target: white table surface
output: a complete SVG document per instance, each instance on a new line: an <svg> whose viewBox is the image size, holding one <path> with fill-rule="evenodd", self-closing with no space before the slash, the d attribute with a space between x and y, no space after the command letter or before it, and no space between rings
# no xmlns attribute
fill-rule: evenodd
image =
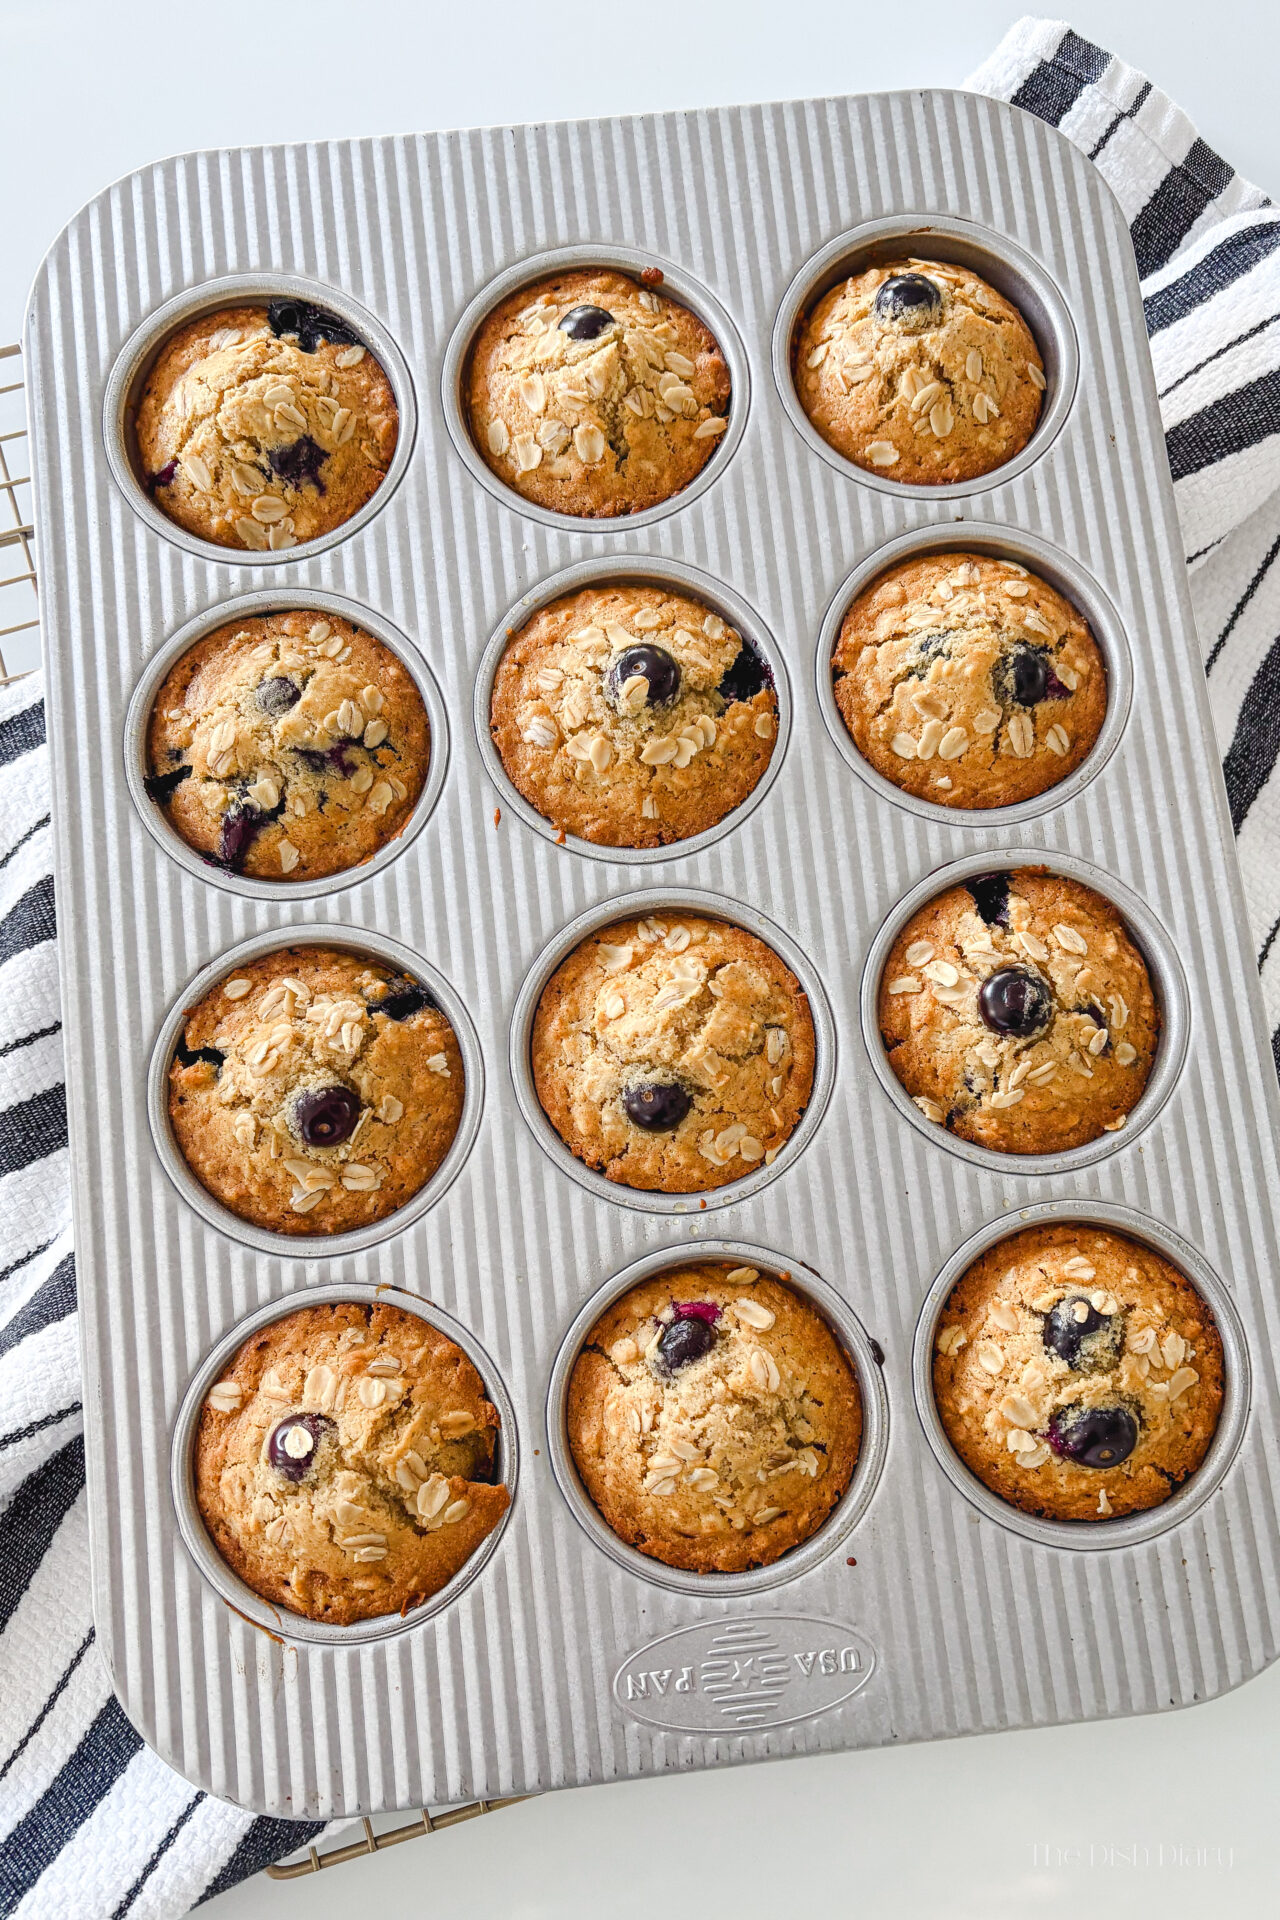
<svg viewBox="0 0 1280 1920"><path fill-rule="evenodd" d="M1272 1838L1280 1780L1280 1668L1231 1696L1183 1714L811 1760L558 1794L297 1883L252 1880L206 1908L211 1920L319 1920L366 1911L472 1920L651 1920L654 1914L772 1920L790 1913L918 1920L1030 1920L1085 1911L1091 1920L1264 1915L1280 1908L1280 1877ZM601 0L303 0L222 8L96 0L0 0L3 166L0 172L0 341L18 338L26 292L44 248L79 205L109 180L168 152L195 148L626 112L961 81L1016 15L1006 0L812 1L793 13L765 0L657 0L606 7ZM1258 183L1280 196L1280 126L1273 79L1280 62L1280 10L1244 0L1111 1L1072 7L1074 27L1142 67L1189 110L1205 139ZM35 663L18 648L11 669Z"/></svg>

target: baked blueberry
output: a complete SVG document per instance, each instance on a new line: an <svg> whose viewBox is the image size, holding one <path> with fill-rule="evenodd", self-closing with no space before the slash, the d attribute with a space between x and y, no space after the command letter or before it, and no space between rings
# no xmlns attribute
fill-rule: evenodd
<svg viewBox="0 0 1280 1920"><path fill-rule="evenodd" d="M723 676L717 690L727 705L737 701L748 702L764 689L774 687L773 675L767 663L749 641L744 640L738 654Z"/></svg>
<svg viewBox="0 0 1280 1920"><path fill-rule="evenodd" d="M402 1022L426 1007L438 1010L436 1002L427 990L418 982L406 978L397 983L393 983L388 993L382 998L371 1002L371 1011L384 1013L391 1021Z"/></svg>
<svg viewBox="0 0 1280 1920"><path fill-rule="evenodd" d="M559 322L559 330L564 331L572 340L589 341L598 338L616 321L614 315L601 307L591 304L582 304L571 309Z"/></svg>
<svg viewBox="0 0 1280 1920"><path fill-rule="evenodd" d="M181 1037L175 1047L176 1056L184 1067L190 1067L202 1061L212 1065L219 1073L225 1060L225 1053L217 1048L207 1047L192 1050Z"/></svg>
<svg viewBox="0 0 1280 1920"><path fill-rule="evenodd" d="M272 717L278 717L291 709L301 697L301 690L293 680L285 676L273 676L260 683L256 690L256 700L260 709Z"/></svg>
<svg viewBox="0 0 1280 1920"><path fill-rule="evenodd" d="M882 283L875 295L873 305L877 318L909 331L921 331L938 323L942 315L942 298L940 289L934 281L918 272L892 276Z"/></svg>
<svg viewBox="0 0 1280 1920"><path fill-rule="evenodd" d="M229 807L223 815L219 838L218 852L215 863L235 872L240 870L251 845L268 816L254 806L236 803Z"/></svg>
<svg viewBox="0 0 1280 1920"><path fill-rule="evenodd" d="M313 354L321 344L363 344L349 326L335 314L304 301L281 299L270 302L267 309L268 323L277 337L296 337L299 348Z"/></svg>
<svg viewBox="0 0 1280 1920"><path fill-rule="evenodd" d="M673 1373L704 1357L715 1344L717 1336L712 1325L705 1318L686 1314L675 1319L665 1328L658 1341L657 1355L661 1371Z"/></svg>
<svg viewBox="0 0 1280 1920"><path fill-rule="evenodd" d="M1138 1423L1131 1411L1120 1405L1060 1408L1051 1418L1047 1439L1054 1451L1080 1465L1102 1469L1116 1466L1131 1454L1138 1441Z"/></svg>
<svg viewBox="0 0 1280 1920"><path fill-rule="evenodd" d="M288 1481L297 1484L304 1480L314 1464L321 1442L327 1432L334 1431L334 1422L322 1414L306 1412L291 1415L280 1421L271 1432L266 1446L269 1464Z"/></svg>
<svg viewBox="0 0 1280 1920"><path fill-rule="evenodd" d="M1052 1016L1052 999L1048 988L1039 976L1019 967L999 968L984 981L978 996L979 1011L984 1024L996 1034L1027 1039L1044 1028Z"/></svg>
<svg viewBox="0 0 1280 1920"><path fill-rule="evenodd" d="M683 1086L675 1082L636 1082L624 1091L622 1102L625 1111L634 1124L649 1132L665 1132L675 1130L691 1109L693 1099Z"/></svg>
<svg viewBox="0 0 1280 1920"><path fill-rule="evenodd" d="M1008 911L1009 877L1005 872L978 876L966 883L967 888L983 921L989 926L1008 927Z"/></svg>
<svg viewBox="0 0 1280 1920"><path fill-rule="evenodd" d="M1105 1371L1117 1363L1123 1342L1124 1324L1121 1314L1103 1315L1083 1295L1071 1295L1059 1301L1046 1317L1043 1332L1044 1345L1077 1372Z"/></svg>
<svg viewBox="0 0 1280 1920"><path fill-rule="evenodd" d="M177 458L171 460L157 472L149 477L149 486L151 491L171 484L176 477L178 466Z"/></svg>
<svg viewBox="0 0 1280 1920"><path fill-rule="evenodd" d="M337 1085L325 1088L305 1090L298 1095L293 1104L292 1118L295 1129L305 1144L323 1148L337 1147L349 1139L356 1125L361 1105L357 1095L345 1086Z"/></svg>
<svg viewBox="0 0 1280 1920"><path fill-rule="evenodd" d="M1047 699L1069 698L1069 690L1054 672L1047 649L1026 644L1020 645L1004 655L993 672L993 686L998 698L1007 703L1029 708Z"/></svg>
<svg viewBox="0 0 1280 1920"><path fill-rule="evenodd" d="M329 455L311 436L304 434L293 442L269 450L267 457L273 473L290 488L299 489L305 484L312 484L321 494L326 490L320 475L320 468Z"/></svg>
<svg viewBox="0 0 1280 1920"><path fill-rule="evenodd" d="M611 664L605 673L605 694L616 707L623 688L629 680L638 677L647 683L646 704L651 707L670 706L678 697L681 685L681 670L675 658L664 649L655 645L643 644L625 650Z"/></svg>
<svg viewBox="0 0 1280 1920"><path fill-rule="evenodd" d="M169 801L180 784L191 775L192 768L188 765L183 765L160 774L145 777L143 784L148 797L158 804L163 805Z"/></svg>

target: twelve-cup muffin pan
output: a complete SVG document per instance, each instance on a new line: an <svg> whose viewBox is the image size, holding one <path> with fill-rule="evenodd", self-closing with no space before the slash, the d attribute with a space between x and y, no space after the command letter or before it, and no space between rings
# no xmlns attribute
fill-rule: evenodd
<svg viewBox="0 0 1280 1920"><path fill-rule="evenodd" d="M1277 1266L1277 1096L1189 602L1129 239L1119 210L1084 157L1042 122L979 96L917 92L577 124L176 157L109 188L65 229L40 272L29 317L34 469L42 557L96 1621L126 1712L172 1765L215 1794L285 1815L328 1815L1191 1703L1261 1671L1277 1645L1276 1378L1268 1315ZM502 1415L509 1518L446 1592L407 1618L322 1630L248 1600L212 1553L191 1502L189 1439L203 1389L245 1333L296 1302L403 1293L470 1350ZM813 1540L757 1577L674 1577L607 1538L566 1457L562 1394L577 1342L613 1293L663 1264L723 1254L791 1277L842 1338L858 1373L868 1426L852 1488ZM1042 1217L1113 1223L1181 1264L1215 1307L1227 1354L1227 1402L1210 1460L1168 1504L1133 1522L1051 1528L980 1497L948 1450L927 1395L932 1324L956 1272L994 1238ZM183 1007L246 954L311 939L366 949L419 973L454 1017L468 1066L468 1109L453 1153L420 1198L367 1235L280 1242L215 1207L175 1155L159 1093ZM726 914L777 946L811 996L819 1046L814 1100L775 1163L705 1197L639 1194L594 1177L550 1133L532 1092L526 1035L539 984L575 938L645 907ZM908 911L955 878L1025 863L1076 876L1117 902L1150 965L1164 1024L1152 1082L1126 1128L1072 1154L1020 1158L972 1149L924 1121L887 1069L874 1016L878 963ZM139 732L163 663L212 625L267 606L330 607L382 637L414 673L433 718L433 775L411 826L369 865L317 886L243 883L203 868L156 817L140 785ZM505 782L487 738L487 696L502 635L549 596L598 578L670 581L717 606L773 664L781 731L759 789L715 831L638 858L556 839ZM848 598L883 565L932 544L1002 554L1044 571L1089 617L1108 661L1110 704L1099 744L1069 782L1025 807L952 814L901 795L852 759L823 676ZM694 485L634 520L568 521L508 494L471 447L458 397L475 325L515 287L572 263L655 270L715 331L734 378L729 428ZM401 409L391 475L353 521L321 540L273 555L210 548L171 526L144 493L128 438L129 404L165 334L197 312L285 294L337 311L383 361ZM815 438L789 381L794 322L841 272L905 253L969 263L1016 301L1036 333L1048 379L1041 424L1017 459L965 487L911 488L854 468Z"/></svg>

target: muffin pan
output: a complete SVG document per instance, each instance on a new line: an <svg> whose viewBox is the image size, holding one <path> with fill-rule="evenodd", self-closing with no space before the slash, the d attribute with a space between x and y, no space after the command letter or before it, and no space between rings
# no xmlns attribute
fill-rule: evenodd
<svg viewBox="0 0 1280 1920"><path fill-rule="evenodd" d="M1168 1707L1217 1694L1264 1668L1280 1640L1276 1474L1277 1093L1189 602L1130 241L1120 210L1082 155L1042 122L979 96L917 93L167 160L104 192L54 243L33 293L28 346L55 782L59 904L97 1627L128 1715L172 1765L212 1793L278 1814L332 1816L763 1758ZM475 1354L522 1474L502 1533L429 1610L323 1637L289 1616L259 1617L210 1559L186 1505L191 1413L218 1360L264 1312L384 1289L411 1296ZM635 1564L591 1524L566 1470L560 1396L567 1355L606 1292L659 1265L726 1251L787 1270L821 1305L857 1364L869 1426L854 1484L821 1533L742 1588ZM1227 1343L1227 1412L1207 1465L1151 1516L1047 1532L985 1507L939 1442L921 1386L939 1288L979 1246L1046 1210L1146 1236L1206 1290ZM183 1006L246 954L306 939L393 957L436 989L465 1050L469 1101L454 1152L423 1195L364 1236L280 1242L221 1212L175 1161L158 1092ZM335 607L400 650L438 718L430 821L336 884L296 889L229 881L166 842L137 796L138 704L176 645L263 603ZM551 1135L528 1080L527 1021L549 968L591 925L681 903L738 921L777 947L808 991L818 1029L818 1083L802 1124L773 1165L706 1196L648 1196L596 1178ZM905 912L961 875L1025 863L1072 873L1116 902L1152 966L1165 1024L1152 1082L1125 1130L1064 1156L993 1156L925 1123L885 1065L873 1008L880 957ZM638 862L556 839L515 801L485 745L493 655L506 626L553 592L618 573L679 581L719 606L774 662L784 723L766 778L718 829ZM1016 555L1080 604L1106 652L1112 693L1102 738L1078 774L1029 806L975 817L913 803L853 767L822 695L826 615L907 543ZM394 469L363 511L327 539L271 556L201 546L149 507L128 460L127 405L159 340L193 312L280 291L301 293L349 318L392 377L402 422ZM728 433L693 485L634 519L587 523L535 510L496 482L465 437L457 389L478 318L514 286L580 261L660 271L713 328L735 383ZM796 314L839 273L885 249L968 260L1024 308L1049 370L1043 419L1024 453L966 488L907 488L844 463L797 419L788 355Z"/></svg>

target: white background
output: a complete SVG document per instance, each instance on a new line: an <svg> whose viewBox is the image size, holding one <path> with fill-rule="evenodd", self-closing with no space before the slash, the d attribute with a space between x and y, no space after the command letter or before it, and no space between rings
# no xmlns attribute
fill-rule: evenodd
<svg viewBox="0 0 1280 1920"><path fill-rule="evenodd" d="M1028 1920L1081 1912L1091 1920L1267 1915L1280 1909L1275 1833L1280 1772L1280 1668L1230 1698L1178 1715L812 1760L560 1794L295 1884L256 1879L207 1908L211 1920L322 1920L366 1911L465 1920L715 1920L857 1915L872 1920ZM817 0L786 10L774 0L417 0L244 0L228 6L0 0L0 341L18 339L27 289L46 245L81 203L117 175L174 150L648 110L960 81L1000 38L1016 8L999 0L880 0L873 6ZM1112 3L1074 6L1074 27L1144 69L1188 110L1210 145L1280 198L1279 12L1240 0Z"/></svg>

